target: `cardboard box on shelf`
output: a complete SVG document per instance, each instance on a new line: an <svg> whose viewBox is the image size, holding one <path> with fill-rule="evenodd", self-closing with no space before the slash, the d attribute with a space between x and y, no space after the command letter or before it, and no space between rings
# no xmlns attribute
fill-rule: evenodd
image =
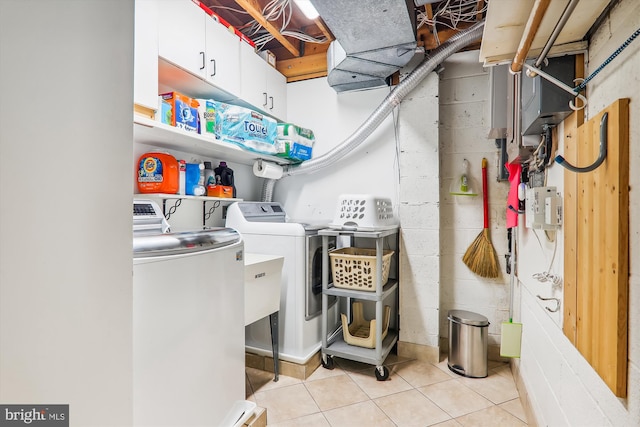
<svg viewBox="0 0 640 427"><path fill-rule="evenodd" d="M198 125L199 120L198 115L198 109L199 103L195 100L177 92L168 92L160 95L160 103L158 113L159 115L158 120L161 122L189 132L199 132Z"/></svg>
<svg viewBox="0 0 640 427"><path fill-rule="evenodd" d="M270 65L274 68L276 68L276 58L275 54L268 50L264 50L257 53Z"/></svg>
<svg viewBox="0 0 640 427"><path fill-rule="evenodd" d="M207 188L207 197L233 198L233 186L213 185L208 185Z"/></svg>

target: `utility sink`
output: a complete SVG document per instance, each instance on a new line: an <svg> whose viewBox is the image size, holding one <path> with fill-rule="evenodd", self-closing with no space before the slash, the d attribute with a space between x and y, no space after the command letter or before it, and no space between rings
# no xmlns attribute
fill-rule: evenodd
<svg viewBox="0 0 640 427"><path fill-rule="evenodd" d="M271 255L245 253L245 326L255 322L271 314L280 310L281 280L284 257Z"/></svg>

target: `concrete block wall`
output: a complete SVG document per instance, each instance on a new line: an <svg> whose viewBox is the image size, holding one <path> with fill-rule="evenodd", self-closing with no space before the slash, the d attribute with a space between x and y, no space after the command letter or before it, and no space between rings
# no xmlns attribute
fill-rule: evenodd
<svg viewBox="0 0 640 427"><path fill-rule="evenodd" d="M457 53L444 62L444 71L440 74L439 127L440 171L440 311L439 315L441 346L444 351L448 348L448 327L447 312L452 309L463 309L487 316L490 322L489 331L490 359L497 357L500 341L500 327L502 321L508 320L509 280L504 268L505 261L504 254L508 251L505 202L508 191L508 182L497 182L499 159L495 141L487 138L490 126L489 73L478 60L478 51ZM463 255L474 240L483 229L481 162L483 157L488 159L489 210L491 239L501 264L501 276L495 279L482 278L471 271L462 261ZM469 173L478 193L478 197L465 197L450 195L450 187L453 181L460 179L465 158L470 163Z"/></svg>
<svg viewBox="0 0 640 427"><path fill-rule="evenodd" d="M398 109L399 113L397 118L400 146L399 161L400 169L399 214L401 226L400 281L400 308L401 318L400 341L437 349L439 328L439 281L440 259L439 252L440 226L438 181L439 177L438 118L438 76L432 72L406 97Z"/></svg>
<svg viewBox="0 0 640 427"><path fill-rule="evenodd" d="M635 40L609 65L587 85L588 106L586 112L588 119L619 98L630 98L630 216L629 304L628 313L628 396L624 399L619 399L613 394L589 364L563 334L561 328L537 301L535 288L526 283L521 286L522 296L521 306L523 326L522 358L514 363L520 389L525 390L531 404L530 413L534 414L538 425L612 426L640 426L640 291L640 277L638 269L640 262L640 197L635 190L640 186L640 175L632 172L640 160L640 130L635 119L639 113L638 103L640 90L640 41ZM635 0L621 0L608 14L591 39L589 48L587 73L591 73L605 61L640 25L640 3ZM548 261L551 256L551 247L547 247L544 255Z"/></svg>

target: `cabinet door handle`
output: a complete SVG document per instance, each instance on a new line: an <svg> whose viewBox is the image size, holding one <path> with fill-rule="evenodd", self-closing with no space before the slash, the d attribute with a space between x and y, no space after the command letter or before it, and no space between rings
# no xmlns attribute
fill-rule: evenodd
<svg viewBox="0 0 640 427"><path fill-rule="evenodd" d="M201 65L200 70L204 70L205 66L205 52L203 52L201 51L200 53L202 61L202 67Z"/></svg>
<svg viewBox="0 0 640 427"><path fill-rule="evenodd" d="M210 62L213 63L213 74L212 72L211 77L214 77L216 74L216 61L215 59L211 59Z"/></svg>
<svg viewBox="0 0 640 427"><path fill-rule="evenodd" d="M263 106L265 106L266 107L268 102L266 101L268 101L267 98L267 93L265 92L263 92L264 97L264 101Z"/></svg>
<svg viewBox="0 0 640 427"><path fill-rule="evenodd" d="M274 99L271 95L269 98L271 103L270 108L270 110L273 110L274 106Z"/></svg>

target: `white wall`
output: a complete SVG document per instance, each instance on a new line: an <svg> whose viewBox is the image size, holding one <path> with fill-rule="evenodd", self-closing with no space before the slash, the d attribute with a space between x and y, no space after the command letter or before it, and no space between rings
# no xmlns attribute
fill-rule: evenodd
<svg viewBox="0 0 640 427"><path fill-rule="evenodd" d="M490 126L489 73L478 61L478 50L454 54L444 62L444 70L440 75L440 125L439 129L440 147L440 254L441 260L440 333L442 348L448 348L448 311L452 309L468 310L486 316L490 322L489 333L490 357L495 357L500 343L501 323L508 319L509 277L506 273L504 253L508 252L506 222L506 199L509 188L506 181L497 182L499 159L495 141L487 138ZM492 243L497 253L500 264L501 276L495 279L487 279L474 274L462 261L462 257L474 240L483 230L482 186L481 167L483 157L488 159L489 225ZM478 193L478 197L465 197L450 195L450 187L453 180L459 180L463 167L464 158L468 160L470 165L469 171Z"/></svg>
<svg viewBox="0 0 640 427"><path fill-rule="evenodd" d="M537 300L536 295L550 292L557 296L562 293L533 281L528 274L535 269L539 271L548 268L552 255L553 245L541 237L543 251L530 231L521 233L521 253L530 254L536 265L527 271L520 271L521 308L523 327L522 357L516 367L528 394L539 425L614 426L636 426L640 424L640 311L640 277L637 269L640 264L640 225L639 221L640 197L634 189L640 187L640 175L632 171L640 159L640 131L637 124L640 83L637 77L640 73L640 43L636 40L609 65L589 83L587 94L588 99L587 116L593 116L619 98L630 98L630 166L630 223L629 335L628 395L626 399L617 399L593 369L562 333L560 320L549 314ZM602 23L590 42L587 74L591 73L640 26L640 3L634 0L622 0ZM562 185L562 174L551 175L557 167L553 167L549 175L549 185ZM559 232L559 257L554 264L554 271L561 272L562 250L562 236Z"/></svg>
<svg viewBox="0 0 640 427"><path fill-rule="evenodd" d="M398 164L393 119L391 114L365 142L331 167L312 174L304 174L283 178L275 185L274 200L282 202L288 215L294 219L332 222L340 194L368 194L391 198L397 208ZM360 126L389 93L388 87L359 92L337 93L329 87L325 77L287 84L288 120L292 123L313 130L316 140L313 150L314 159L321 156L340 144Z"/></svg>
<svg viewBox="0 0 640 427"><path fill-rule="evenodd" d="M92 0L88 1L65 0L45 1L0 0L0 219L0 402L6 404L70 404L71 426L130 425L132 421L132 306L131 209L133 54L133 1Z"/></svg>

